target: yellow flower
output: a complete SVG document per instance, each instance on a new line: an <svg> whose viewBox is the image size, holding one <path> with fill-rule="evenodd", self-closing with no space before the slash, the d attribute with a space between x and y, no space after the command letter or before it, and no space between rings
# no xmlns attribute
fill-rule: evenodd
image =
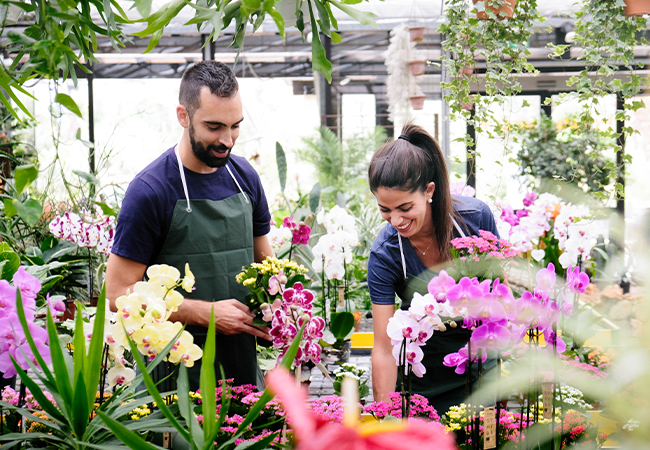
<svg viewBox="0 0 650 450"><path fill-rule="evenodd" d="M192 292L195 282L195 278L193 274L190 270L189 265L190 264L186 263L185 268L185 276L183 279L182 283L182 287L185 291L189 293Z"/></svg>
<svg viewBox="0 0 650 450"><path fill-rule="evenodd" d="M255 284L256 280L256 278L249 278L245 280L244 279L243 284L245 286L250 286Z"/></svg>
<svg viewBox="0 0 650 450"><path fill-rule="evenodd" d="M180 272L174 267L162 264L163 265L154 265L149 267L146 272L149 279L149 283L153 283L165 286L168 289L172 288L176 286L180 277Z"/></svg>

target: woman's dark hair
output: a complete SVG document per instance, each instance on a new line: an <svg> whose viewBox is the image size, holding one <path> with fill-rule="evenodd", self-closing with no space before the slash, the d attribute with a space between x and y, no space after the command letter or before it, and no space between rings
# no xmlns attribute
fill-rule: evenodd
<svg viewBox="0 0 650 450"><path fill-rule="evenodd" d="M211 93L223 98L229 98L235 95L238 91L238 82L232 70L225 64L215 61L202 61L190 67L184 72L181 83L179 93L179 103L185 107L191 119L196 110L200 108L200 91L205 85L209 88Z"/></svg>
<svg viewBox="0 0 650 450"><path fill-rule="evenodd" d="M380 188L404 190L412 193L416 191L425 192L430 181L435 183L435 189L432 199L431 208L434 231L441 257L445 260L450 256L450 241L453 235L453 224L452 217L461 222L463 221L453 207L449 184L447 168L444 156L436 140L421 127L409 122L404 125L400 138L394 140L383 145L374 153L369 166L368 175L370 190L374 193Z"/></svg>

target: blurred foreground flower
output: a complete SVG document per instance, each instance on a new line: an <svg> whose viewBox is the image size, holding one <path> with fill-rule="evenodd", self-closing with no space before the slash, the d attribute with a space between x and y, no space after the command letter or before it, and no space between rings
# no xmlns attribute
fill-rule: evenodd
<svg viewBox="0 0 650 450"><path fill-rule="evenodd" d="M306 407L305 393L295 385L295 380L285 369L275 369L266 376L267 385L280 398L294 432L297 450L329 450L333 448L340 450L410 450L417 449L456 450L453 434L446 434L443 426L438 423L418 420L400 421L387 421L360 426L346 426L335 423L322 421L314 417Z"/></svg>

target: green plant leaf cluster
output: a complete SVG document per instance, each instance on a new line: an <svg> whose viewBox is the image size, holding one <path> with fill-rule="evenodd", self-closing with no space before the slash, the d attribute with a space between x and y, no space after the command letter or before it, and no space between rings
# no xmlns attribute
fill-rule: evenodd
<svg viewBox="0 0 650 450"><path fill-rule="evenodd" d="M521 148L518 153L520 175L526 176L529 185L536 190L549 191L549 181L573 185L582 191L595 195L604 192L605 188L613 189L612 183L617 173L615 162L606 156L606 151L614 149L615 145L612 139L598 129L590 129L575 133L573 127L578 128L577 120L567 119L557 124L542 112L539 122L534 123L531 127L524 129L520 132ZM571 126L559 130L565 122Z"/></svg>
<svg viewBox="0 0 650 450"><path fill-rule="evenodd" d="M304 147L295 151L298 158L313 165L318 179L323 206L328 209L338 203L338 193L344 194L345 201L354 200L350 206L359 205L361 199L368 195L367 170L370 157L375 150L386 141L386 131L379 126L371 133L367 135L360 135L341 141L336 134L324 126L319 129L317 137L303 138Z"/></svg>
<svg viewBox="0 0 650 450"><path fill-rule="evenodd" d="M440 84L444 90L444 98L450 109L450 116L453 120L464 118L475 127L477 133L486 133L489 138L503 138L507 129L495 113L498 105L502 106L512 96L521 92L521 85L518 80L518 75L539 72L526 60L530 53L528 49L528 41L533 32L534 22L543 18L537 13L537 0L518 0L514 9L514 16L509 19L494 16L494 9L504 4L506 0L480 0L474 6L463 0L450 0L445 3L445 22L436 30L444 35L442 46L450 55L444 62L448 80ZM484 11L488 14L489 20L479 20L476 15L478 11ZM462 139L469 148L473 147L475 142L467 135ZM478 76L479 66L483 76ZM470 111L473 106L474 116Z"/></svg>
<svg viewBox="0 0 650 450"><path fill-rule="evenodd" d="M238 427L234 437L225 442L215 442L229 406L228 384L223 381L220 414L216 414L216 397L208 393L214 393L216 388L214 362L216 350L214 316L214 309L211 314L201 370L201 381L203 426L200 425L193 411L189 395L189 385L187 377L187 370L184 365L179 366L178 389L178 403L180 418L175 415L165 403L153 380L147 372L148 368L138 353L136 344L130 339L130 344L137 364L141 371L148 390L165 417L183 440L187 442L191 450L208 449L230 450L235 449L262 450L277 436L277 432L255 443L245 442L236 445L235 441L241 434L260 414L265 405L274 397L267 388ZM135 450L152 450L157 448L146 442L140 435L99 410L98 415L124 444ZM305 325L303 325L297 334L282 360L281 366L289 370L296 356Z"/></svg>
<svg viewBox="0 0 650 450"><path fill-rule="evenodd" d="M97 408L95 408L96 397L101 377L104 342L105 310L105 288L99 298L97 311L90 341L87 347L82 315L78 314L76 318L73 356L60 342L53 319L48 308L47 315L47 327L52 364L50 371L29 332L20 290L16 291L18 317L38 367L27 357L31 370L29 374L14 361L14 365L22 382L30 391L50 420L44 420L33 415L31 410L6 404L1 406L17 412L25 418L36 421L47 427L49 433L8 433L0 436L1 445L7 448L36 439L47 448L69 449L92 448L109 450L119 442L114 435L95 414L95 410L104 417L111 417L116 421L122 421L124 428L138 431L159 429L162 424L153 420L142 427L143 422L128 419L128 413L136 407L151 402L151 398L134 392L142 377L137 377L129 387L120 387ZM166 353L162 352L148 367L153 367L162 360ZM45 396L44 391L50 392L55 401L55 405Z"/></svg>

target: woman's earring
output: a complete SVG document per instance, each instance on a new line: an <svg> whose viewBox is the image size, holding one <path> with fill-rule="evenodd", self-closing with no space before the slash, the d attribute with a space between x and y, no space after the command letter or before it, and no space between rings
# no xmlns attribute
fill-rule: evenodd
<svg viewBox="0 0 650 450"><path fill-rule="evenodd" d="M429 198L428 201L430 203L432 203L432 198Z"/></svg>

